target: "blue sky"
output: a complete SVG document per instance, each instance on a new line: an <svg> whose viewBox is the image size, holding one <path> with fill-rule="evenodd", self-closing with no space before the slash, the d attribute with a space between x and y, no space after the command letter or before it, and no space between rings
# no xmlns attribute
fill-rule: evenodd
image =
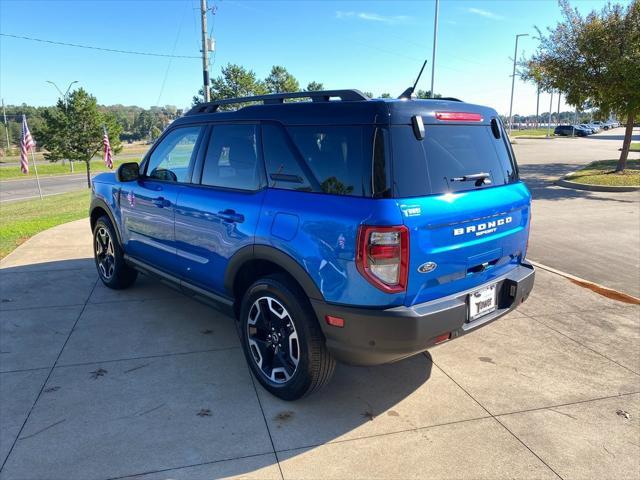
<svg viewBox="0 0 640 480"><path fill-rule="evenodd" d="M209 25L216 40L216 53L212 56L211 77L219 75L221 67L229 62L241 64L254 70L259 77L265 77L273 64L283 65L305 85L312 80L323 82L326 88L357 88L377 94L388 92L395 96L411 84L424 58L430 60L418 88L429 89L435 1L273 1L208 0L216 9L215 15L209 15ZM173 59L119 54L52 45L0 36L0 93L6 104L53 104L58 94L45 80L55 81L63 90L73 79L97 97L100 103L148 106L168 104L186 107L201 84L201 62L196 59ZM180 55L200 55L198 0L124 0L116 1L0 0L0 33L117 49ZM435 85L436 92L492 106L502 113L508 113L514 38L515 33L535 34L534 25L541 27L552 25L561 17L556 0L508 1L485 1L441 0ZM535 89L517 80L513 113L535 113ZM603 7L605 0L574 0L574 4L584 13ZM532 53L537 43L530 37L521 39L519 53ZM541 111L548 110L549 95L541 96Z"/></svg>

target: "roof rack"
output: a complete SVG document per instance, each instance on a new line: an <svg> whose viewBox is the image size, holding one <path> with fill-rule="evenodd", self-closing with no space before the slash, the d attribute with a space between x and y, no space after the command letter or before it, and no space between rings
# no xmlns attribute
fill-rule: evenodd
<svg viewBox="0 0 640 480"><path fill-rule="evenodd" d="M342 101L366 101L371 100L366 95L358 90L353 89L349 90L335 90L280 93L227 99L223 99L197 105L187 112L186 115L202 114L207 113L215 113L221 105L239 104L246 103L261 102L264 104L282 104L286 99L309 98L314 102L327 102L334 98L338 98Z"/></svg>

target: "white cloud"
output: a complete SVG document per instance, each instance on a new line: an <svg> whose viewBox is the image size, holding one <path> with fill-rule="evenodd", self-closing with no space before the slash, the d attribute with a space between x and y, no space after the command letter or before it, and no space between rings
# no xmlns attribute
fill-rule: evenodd
<svg viewBox="0 0 640 480"><path fill-rule="evenodd" d="M406 21L410 17L403 15L399 15L385 16L375 13L366 12L346 11L342 11L338 10L340 11L336 11L336 18L340 19L349 18L355 18L366 21L393 24L402 22Z"/></svg>
<svg viewBox="0 0 640 480"><path fill-rule="evenodd" d="M501 16L489 11L477 8L469 7L471 8L467 8L467 12L476 15L495 20L501 20L505 18Z"/></svg>

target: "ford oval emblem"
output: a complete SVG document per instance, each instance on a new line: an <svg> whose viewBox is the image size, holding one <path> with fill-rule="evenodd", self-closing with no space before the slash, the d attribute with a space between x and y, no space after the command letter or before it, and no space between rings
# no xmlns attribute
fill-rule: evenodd
<svg viewBox="0 0 640 480"><path fill-rule="evenodd" d="M421 273L428 273L436 269L438 265L434 262L427 262L425 263L424 263L418 267L418 271Z"/></svg>

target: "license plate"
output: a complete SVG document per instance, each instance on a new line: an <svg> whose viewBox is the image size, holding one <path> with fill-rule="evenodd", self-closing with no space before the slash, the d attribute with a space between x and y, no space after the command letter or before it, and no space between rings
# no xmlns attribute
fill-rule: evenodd
<svg viewBox="0 0 640 480"><path fill-rule="evenodd" d="M493 284L474 292L469 295L469 321L475 320L495 310L496 308L496 284Z"/></svg>

